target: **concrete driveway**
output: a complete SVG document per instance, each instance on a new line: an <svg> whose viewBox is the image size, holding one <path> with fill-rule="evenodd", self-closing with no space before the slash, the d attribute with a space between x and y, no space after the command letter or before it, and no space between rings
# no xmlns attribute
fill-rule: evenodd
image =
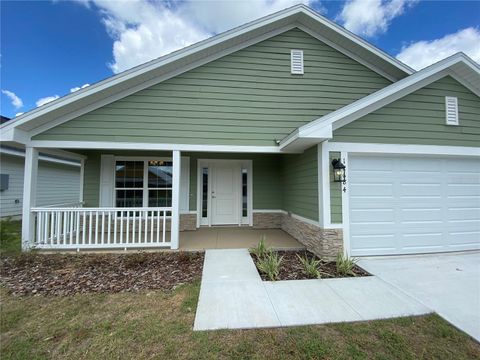
<svg viewBox="0 0 480 360"><path fill-rule="evenodd" d="M480 341L480 252L466 252L462 253L436 254L409 256L361 258L359 265L371 273L403 291L434 311L458 328L469 334L478 341Z"/></svg>

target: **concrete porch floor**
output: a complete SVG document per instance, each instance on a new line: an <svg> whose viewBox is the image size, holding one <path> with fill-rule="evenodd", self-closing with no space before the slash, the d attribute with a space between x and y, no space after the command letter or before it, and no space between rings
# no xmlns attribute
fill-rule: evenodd
<svg viewBox="0 0 480 360"><path fill-rule="evenodd" d="M265 236L265 241L268 246L281 250L304 249L305 247L295 239L281 229L257 229L237 227L211 227L207 228L200 228L195 231L186 231L180 232L179 246L181 250L229 249L249 248L256 246L263 236Z"/></svg>

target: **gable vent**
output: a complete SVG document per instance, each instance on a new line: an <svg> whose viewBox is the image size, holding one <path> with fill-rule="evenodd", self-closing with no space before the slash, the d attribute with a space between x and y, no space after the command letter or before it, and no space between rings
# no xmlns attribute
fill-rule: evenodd
<svg viewBox="0 0 480 360"><path fill-rule="evenodd" d="M303 50L291 50L291 74L304 74L303 55Z"/></svg>
<svg viewBox="0 0 480 360"><path fill-rule="evenodd" d="M459 124L458 113L458 102L457 97L447 97L449 96L445 97L446 111L446 124L449 125L457 125Z"/></svg>

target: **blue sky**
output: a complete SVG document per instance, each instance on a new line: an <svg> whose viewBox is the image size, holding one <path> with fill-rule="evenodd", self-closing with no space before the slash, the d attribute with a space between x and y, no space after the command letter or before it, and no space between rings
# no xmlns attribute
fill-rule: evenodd
<svg viewBox="0 0 480 360"><path fill-rule="evenodd" d="M151 0L119 1L87 0L70 1L1 1L1 66L0 70L1 100L1 115L11 117L34 108L39 104L70 93L71 89L96 82L128 68L258 17L295 4L299 0L258 0L253 2L173 1L157 3ZM480 1L359 0L348 1L304 1L324 15L363 37L386 52L419 69L456 51L464 51L478 62L480 58Z"/></svg>

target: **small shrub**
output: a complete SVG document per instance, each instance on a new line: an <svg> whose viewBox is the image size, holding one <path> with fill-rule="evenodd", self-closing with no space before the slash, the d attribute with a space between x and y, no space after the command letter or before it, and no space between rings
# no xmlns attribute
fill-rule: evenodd
<svg viewBox="0 0 480 360"><path fill-rule="evenodd" d="M340 252L337 254L336 261L336 267L337 273L343 276L356 276L355 272L353 271L355 267L358 260L354 258L351 258L347 255L349 254L345 255L344 254Z"/></svg>
<svg viewBox="0 0 480 360"><path fill-rule="evenodd" d="M319 266L321 262L321 260L316 260L314 256L309 259L307 255L303 257L297 254L298 259L299 259L303 266L305 274L306 274L308 278L317 279L321 277L321 273L319 270Z"/></svg>
<svg viewBox="0 0 480 360"><path fill-rule="evenodd" d="M255 248L249 248L250 252L254 254L258 260L265 258L267 256L272 253L272 249L271 248L266 246L265 241L266 237L264 236L263 235L261 239Z"/></svg>
<svg viewBox="0 0 480 360"><path fill-rule="evenodd" d="M261 258L258 258L257 265L258 269L267 276L269 280L273 281L277 280L279 275L281 262L282 262L283 258L278 256L278 253L274 252L271 252Z"/></svg>

